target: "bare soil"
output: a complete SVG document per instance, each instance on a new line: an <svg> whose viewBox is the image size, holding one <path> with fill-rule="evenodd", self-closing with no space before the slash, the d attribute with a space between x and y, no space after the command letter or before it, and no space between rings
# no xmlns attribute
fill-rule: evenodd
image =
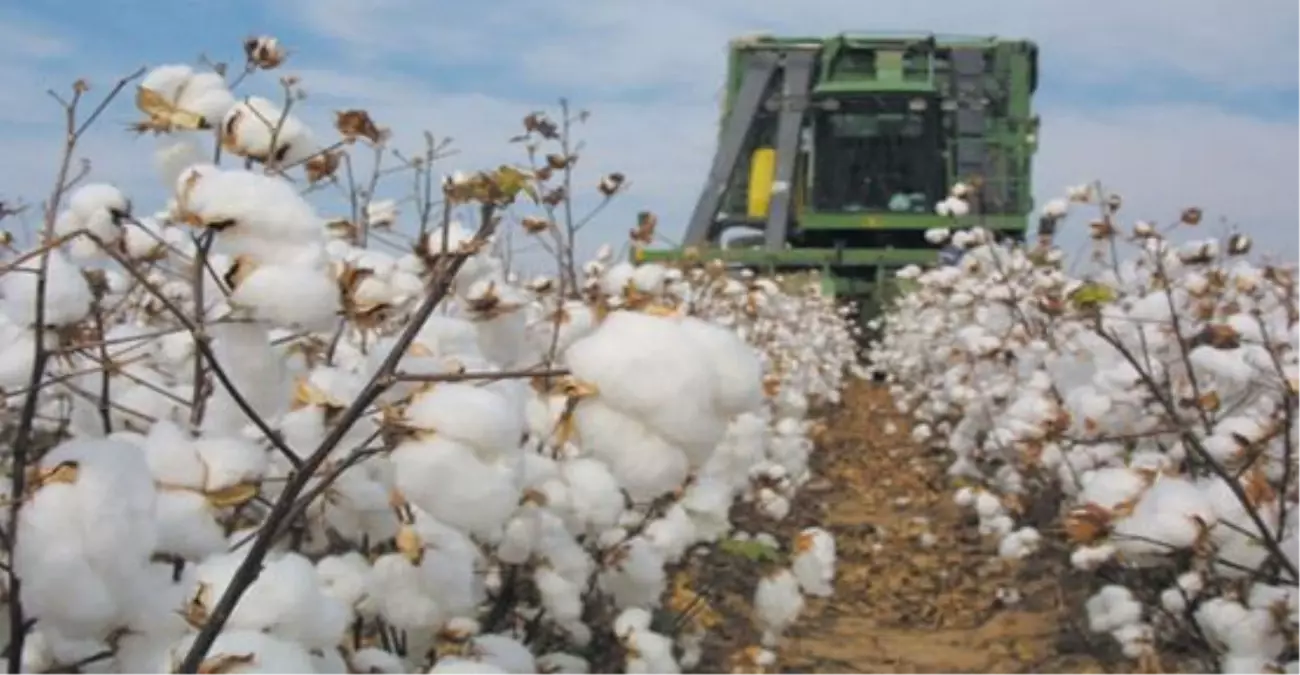
<svg viewBox="0 0 1300 675"><path fill-rule="evenodd" d="M790 516L778 525L739 508L734 517L743 530L772 532L787 545L801 528L818 524L836 536L839 558L833 598L808 598L803 614L778 649L780 672L914 673L919 672L1118 672L1126 667L1105 655L1112 650L1079 624L1085 589L1057 554L1032 556L1026 561L1006 561L996 557L996 542L980 537L974 519L954 505L944 456L922 452L910 439L908 427L883 387L865 382L849 384L844 404L826 420L826 429L817 440L816 478L806 485ZM705 660L697 669L706 672L756 672L739 657L745 647L757 643L750 605L757 578L769 564L717 550L683 570L723 620L706 646ZM999 600L999 588L1019 595L1010 603Z"/></svg>

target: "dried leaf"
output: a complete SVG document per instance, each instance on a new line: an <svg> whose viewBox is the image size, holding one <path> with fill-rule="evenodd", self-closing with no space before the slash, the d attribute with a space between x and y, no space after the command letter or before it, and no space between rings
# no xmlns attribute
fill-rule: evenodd
<svg viewBox="0 0 1300 675"><path fill-rule="evenodd" d="M197 671L200 675L219 675L227 673L241 667L253 664L256 656L252 653L246 654L220 654L209 657L201 662Z"/></svg>
<svg viewBox="0 0 1300 675"><path fill-rule="evenodd" d="M132 124L131 128L138 133L149 131L159 134L179 130L192 131L212 128L210 123L201 115L178 107L157 91L141 86L137 90L135 102L138 109L146 115L148 119Z"/></svg>
<svg viewBox="0 0 1300 675"><path fill-rule="evenodd" d="M347 142L353 142L358 138L364 138L375 144L382 142L386 134L374 123L367 111L359 109L350 109L343 111L336 111L335 127Z"/></svg>
<svg viewBox="0 0 1300 675"><path fill-rule="evenodd" d="M257 496L260 491L260 485L256 483L240 483L235 485L214 491L205 492L205 497L209 504L216 508L223 508L240 506L250 501Z"/></svg>

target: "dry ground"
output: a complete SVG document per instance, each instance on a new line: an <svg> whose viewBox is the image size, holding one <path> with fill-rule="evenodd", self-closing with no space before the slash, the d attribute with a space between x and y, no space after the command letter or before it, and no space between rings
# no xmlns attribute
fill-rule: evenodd
<svg viewBox="0 0 1300 675"><path fill-rule="evenodd" d="M1097 661L1106 646L1078 626L1082 591L1067 569L1044 561L1062 558L1045 554L1025 562L1007 563L993 555L995 544L980 537L973 520L954 505L943 456L923 453L909 441L908 428L894 410L885 389L876 385L855 381L847 391L844 405L830 418L817 455L817 478L806 486L789 519L776 526L749 513L736 513L739 524L774 533L785 542L802 527L817 523L835 535L839 554L835 597L809 600L802 616L779 650L781 672L1102 672L1123 669L1124 665ZM701 670L712 672L733 670L738 649L756 640L749 609L753 588L764 564L718 551L692 563L693 585L712 599L724 622L709 644ZM1010 604L999 601L999 589L1015 589L1020 600ZM897 429L892 435L883 431L890 421Z"/></svg>

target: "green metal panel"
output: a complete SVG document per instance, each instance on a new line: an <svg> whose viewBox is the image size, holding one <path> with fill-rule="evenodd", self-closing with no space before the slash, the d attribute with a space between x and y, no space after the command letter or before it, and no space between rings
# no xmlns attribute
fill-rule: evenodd
<svg viewBox="0 0 1300 675"><path fill-rule="evenodd" d="M802 212L799 217L799 227L804 230L920 230L935 228L954 227L955 221L950 217L932 213L916 214L909 213L871 214ZM985 216L981 218L968 218L961 221L967 224L977 223L988 229L1002 231L1018 231L1026 229L1027 221L1024 216L1010 215L1008 216Z"/></svg>
<svg viewBox="0 0 1300 675"><path fill-rule="evenodd" d="M938 251L934 249L909 249L873 248L865 249L794 248L783 251L772 252L760 249L709 249L697 252L697 259L703 261L717 260L740 265L759 267L813 267L834 266L849 267L902 266L910 264L929 264L938 260ZM683 260L686 255L683 249L645 249L638 254L638 260L648 262Z"/></svg>

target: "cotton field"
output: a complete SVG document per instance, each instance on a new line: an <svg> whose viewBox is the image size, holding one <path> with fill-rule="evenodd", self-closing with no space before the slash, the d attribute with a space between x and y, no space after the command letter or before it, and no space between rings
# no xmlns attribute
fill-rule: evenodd
<svg viewBox="0 0 1300 675"><path fill-rule="evenodd" d="M665 606L674 565L730 535L733 503L756 503L778 521L810 474L810 407L835 404L855 359L853 337L843 312L810 288L787 294L772 279L729 275L721 267L633 265L611 245L588 261L574 260L572 239L544 215L560 203L542 171L460 171L427 183L424 208L403 209L367 195L349 219L321 212L303 186L330 181L351 147L381 144L385 135L363 110L340 113L335 130L311 130L284 104L236 93L231 78L176 63L153 68L108 95L136 90L137 130L158 137L138 160L162 173L169 200L149 206L116 188L110 176L61 176L36 245L6 251L0 276L0 373L8 480L3 627L10 669L28 672L678 672L699 662L702 632ZM753 579L757 659L767 664L807 593L828 594L836 566L830 532L776 545L796 552L773 582ZM525 281L507 266L503 231L517 225L509 209L525 202L543 215L525 218L526 232L555 242L562 272ZM98 113L84 83L65 102L73 119L68 152ZM250 72L274 68L284 56L274 39L247 44ZM621 178L604 177L590 191L611 197ZM428 177L432 163L411 162L415 175ZM545 131L547 119L531 115L527 124Z"/></svg>
<svg viewBox="0 0 1300 675"><path fill-rule="evenodd" d="M931 241L950 241L965 252L956 266L900 272L918 285L883 321L883 333L871 356L888 373L895 402L914 419L913 440L946 451L956 504L976 514L981 532L996 540L999 557L1066 556L1073 567L1094 577L1094 593L1080 609L1091 632L1111 637L1125 655L1147 668L1206 669L1227 672L1297 672L1297 341L1299 337L1295 266L1269 265L1252 255L1250 238L1236 233L1223 239L1199 232L1200 211L1188 208L1171 226L1123 222L1119 198L1084 185L1044 208L1044 237L1034 246L1008 248L980 228L930 232ZM1069 272L1048 234L1060 227L1087 227L1097 249L1087 272ZM1026 524L1028 510L1046 494L1059 494L1051 505L1055 535ZM1062 550L1042 550L1048 536L1064 537Z"/></svg>

